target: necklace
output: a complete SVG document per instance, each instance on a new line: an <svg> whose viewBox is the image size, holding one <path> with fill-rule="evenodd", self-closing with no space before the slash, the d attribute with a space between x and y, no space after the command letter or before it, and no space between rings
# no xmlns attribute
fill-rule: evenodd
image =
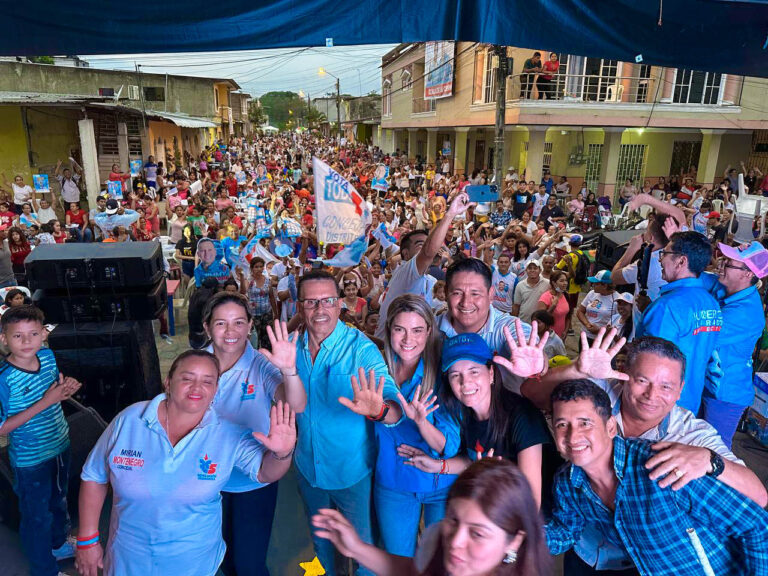
<svg viewBox="0 0 768 576"><path fill-rule="evenodd" d="M169 425L169 406L167 398L166 397L165 404L166 411L165 420L166 430L169 441L172 443L171 437L171 433Z"/></svg>

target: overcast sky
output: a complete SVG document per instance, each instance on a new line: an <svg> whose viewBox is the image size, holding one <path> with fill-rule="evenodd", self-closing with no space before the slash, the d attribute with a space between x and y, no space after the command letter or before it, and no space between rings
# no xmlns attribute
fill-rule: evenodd
<svg viewBox="0 0 768 576"><path fill-rule="evenodd" d="M318 47L294 49L168 54L87 56L83 58L96 68L133 70L137 62L146 73L162 73L234 79L247 92L254 96L259 96L267 92L281 90L309 93L313 98L335 90L335 78L328 75L320 76L317 70L321 67L339 77L341 92L356 96L375 91L380 92L381 78L380 71L381 57L397 45L367 45L350 47Z"/></svg>

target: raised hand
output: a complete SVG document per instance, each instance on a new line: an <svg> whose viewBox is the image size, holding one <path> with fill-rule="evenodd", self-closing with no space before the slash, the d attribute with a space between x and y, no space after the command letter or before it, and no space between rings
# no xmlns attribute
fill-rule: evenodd
<svg viewBox="0 0 768 576"><path fill-rule="evenodd" d="M274 328L267 325L267 333L271 346L271 352L265 348L258 349L263 356L283 373L296 374L296 336L290 337L288 332L287 323L275 319Z"/></svg>
<svg viewBox="0 0 768 576"><path fill-rule="evenodd" d="M312 524L315 528L315 535L331 541L340 553L348 557L353 557L363 544L354 527L339 511L332 509L320 509L317 514L312 517Z"/></svg>
<svg viewBox="0 0 768 576"><path fill-rule="evenodd" d="M662 228L667 238L671 238L672 235L680 231L680 227L674 217L668 216L665 220Z"/></svg>
<svg viewBox="0 0 768 576"><path fill-rule="evenodd" d="M611 361L626 343L626 339L622 337L613 343L617 332L615 328L611 328L606 334L606 328L602 327L598 332L591 346L588 345L586 333L582 331L581 336L582 351L577 360L577 369L587 377L595 379L615 379L625 381L629 379L629 375L614 370L611 365Z"/></svg>
<svg viewBox="0 0 768 576"><path fill-rule="evenodd" d="M378 387L376 383L375 371L371 370L366 377L365 369L361 367L359 370L359 378L352 375L351 380L353 395L352 401L345 397L339 397L338 400L341 404L357 414L375 419L382 411L384 402L383 397L383 390L385 379L382 375L379 379Z"/></svg>
<svg viewBox="0 0 768 576"><path fill-rule="evenodd" d="M440 473L442 466L442 462L431 457L421 450L406 444L400 444L397 449L398 455L405 458L405 464L415 467L420 470L429 473Z"/></svg>
<svg viewBox="0 0 768 576"><path fill-rule="evenodd" d="M470 202L467 193L461 192L453 199L445 214L452 219L457 216L465 212L470 207L474 206L476 204Z"/></svg>
<svg viewBox="0 0 768 576"><path fill-rule="evenodd" d="M511 335L509 328L505 326L503 330L510 352L510 359L498 355L494 357L494 362L510 371L514 375L525 378L543 374L548 366L548 360L544 350L550 334L546 332L537 344L537 321L532 323L529 341L526 342L522 324L518 317L515 322L517 343Z"/></svg>
<svg viewBox="0 0 768 576"><path fill-rule="evenodd" d="M297 436L295 422L295 415L288 404L278 400L277 404L272 406L270 412L270 426L268 436L258 432L253 432L253 437L261 443L277 457L282 458L287 457L295 447Z"/></svg>
<svg viewBox="0 0 768 576"><path fill-rule="evenodd" d="M415 391L412 402L407 402L400 392L397 397L407 417L412 420L418 425L424 424L427 420L427 416L439 408L436 402L436 397L433 393L425 394L423 399L421 395L421 385L419 385Z"/></svg>

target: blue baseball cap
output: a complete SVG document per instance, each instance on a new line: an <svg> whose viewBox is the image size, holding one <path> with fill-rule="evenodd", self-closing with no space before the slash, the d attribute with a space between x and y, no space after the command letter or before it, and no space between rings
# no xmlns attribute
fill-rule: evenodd
<svg viewBox="0 0 768 576"><path fill-rule="evenodd" d="M446 372L452 365L461 360L469 360L484 365L493 360L493 353L483 339L477 333L464 333L448 339L444 342L442 353L442 371Z"/></svg>
<svg viewBox="0 0 768 576"><path fill-rule="evenodd" d="M596 283L611 284L611 271L607 270L601 270L593 276L588 277L588 281L592 283Z"/></svg>

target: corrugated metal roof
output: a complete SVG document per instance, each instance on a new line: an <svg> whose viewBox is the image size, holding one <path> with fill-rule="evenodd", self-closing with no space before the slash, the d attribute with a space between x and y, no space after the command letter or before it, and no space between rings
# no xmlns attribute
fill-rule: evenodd
<svg viewBox="0 0 768 576"><path fill-rule="evenodd" d="M107 97L67 94L42 93L34 92L20 92L0 91L0 103L39 104L78 104L90 102L108 102L113 100L113 98Z"/></svg>
<svg viewBox="0 0 768 576"><path fill-rule="evenodd" d="M149 116L159 117L172 122L179 127L190 128L213 128L217 127L217 124L210 120L205 118L194 117L182 114L159 111L149 110L145 113Z"/></svg>

